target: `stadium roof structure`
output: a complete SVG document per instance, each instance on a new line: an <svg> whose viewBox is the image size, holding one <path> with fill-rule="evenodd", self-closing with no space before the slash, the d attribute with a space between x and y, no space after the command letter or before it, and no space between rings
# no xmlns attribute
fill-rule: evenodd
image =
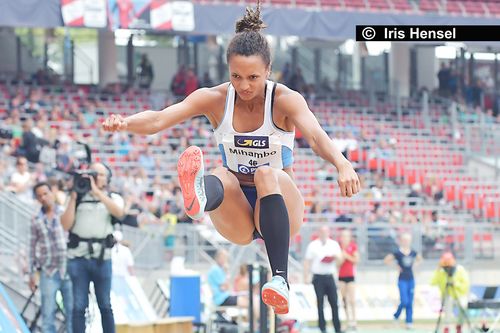
<svg viewBox="0 0 500 333"><path fill-rule="evenodd" d="M354 38L356 25L438 25L442 26L451 25L500 25L500 19L491 17L446 15L431 13L372 12L333 10L320 10L313 8L298 8L267 6L263 10L264 20L268 26L266 33L277 36L293 36L329 40L341 40ZM44 28L64 26L61 9L61 0L30 0L21 2L9 1L0 1L0 26L29 27L37 27ZM235 20L242 16L244 12L244 6L236 4L203 4L193 3L194 29L188 32L183 31L165 30L166 34L224 35L233 33Z"/></svg>

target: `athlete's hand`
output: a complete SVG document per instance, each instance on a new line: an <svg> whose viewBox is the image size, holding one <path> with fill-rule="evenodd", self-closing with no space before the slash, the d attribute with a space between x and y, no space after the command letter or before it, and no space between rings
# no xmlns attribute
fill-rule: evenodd
<svg viewBox="0 0 500 333"><path fill-rule="evenodd" d="M360 191L361 187L359 178L353 167L351 163L347 161L347 162L338 168L339 177L338 178L338 183L340 190L341 195L344 197L350 197Z"/></svg>
<svg viewBox="0 0 500 333"><path fill-rule="evenodd" d="M121 131L125 131L127 128L128 123L125 120L121 115L117 115L113 114L106 118L102 124L103 129L106 131L112 132Z"/></svg>

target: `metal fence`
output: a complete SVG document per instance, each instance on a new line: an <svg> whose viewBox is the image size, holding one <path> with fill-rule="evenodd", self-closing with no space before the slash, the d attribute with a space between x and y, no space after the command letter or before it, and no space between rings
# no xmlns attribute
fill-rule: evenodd
<svg viewBox="0 0 500 333"><path fill-rule="evenodd" d="M332 238L337 239L343 229L350 229L359 248L360 256L360 264L380 265L385 256L397 249L399 236L404 233L410 233L413 237L413 248L421 253L425 259L437 259L443 251L451 251L465 263L472 263L479 260L497 263L500 244L500 226L489 223L424 223L412 224L315 222L314 216L307 216L310 222L304 223L299 234L291 240L290 263L295 270L300 270L307 246L315 237L319 227L327 225L330 229ZM220 236L212 225L208 224L178 224L174 226L158 225L140 229L123 226L124 239L128 241L135 258L136 266L150 269L167 268L173 256L184 257L186 265L193 266L211 265L216 251L222 248L227 249L236 266L231 268L236 271L240 264L258 262L267 265L267 258L263 241L256 241L247 246L238 246L232 244ZM2 253L14 255L27 254L29 227L34 208L24 205L12 195L7 193L0 193L0 248Z"/></svg>
<svg viewBox="0 0 500 333"><path fill-rule="evenodd" d="M471 263L478 260L493 261L498 261L498 257L500 234L500 229L489 223L447 224L390 224L386 223L378 224L356 224L330 223L331 237L337 240L343 228L351 230L354 239L358 245L360 256L360 264L371 264L376 265L381 264L384 257L398 248L399 237L404 233L408 233L412 235L414 249L423 255L424 259L437 259L445 251L451 251L465 263ZM299 260L303 260L308 243L315 238L319 227L325 225L321 223L309 223L302 226L299 240L292 241L292 255Z"/></svg>
<svg viewBox="0 0 500 333"><path fill-rule="evenodd" d="M33 209L27 206L17 199L13 194L6 192L0 192L0 251L5 254L13 254L20 253L27 250L29 230L31 217L33 216Z"/></svg>
<svg viewBox="0 0 500 333"><path fill-rule="evenodd" d="M499 263L498 254L500 250L500 227L487 223L443 224L439 223L433 224L391 224L387 223L373 224L361 224L326 222L318 223L312 222L303 224L300 233L291 240L289 266L300 273L307 246L317 235L318 229L322 226L329 226L332 239L338 239L342 230L347 229L351 230L354 239L358 245L360 256L360 265L368 265L374 267L382 265L383 258L397 249L399 238L403 233L411 233L413 241L413 248L428 261L436 261L444 251L452 251L462 263L469 264L477 262L486 263ZM234 245L223 239L211 225L198 225L185 224L177 226L174 234L164 235L161 231L154 232L135 229L135 237L142 237L146 239L145 233L150 233L163 240L145 243L140 249L141 254L137 252L139 247L132 247L138 264L143 267L165 267L174 255L183 257L186 265L190 267L198 267L210 265L217 250L223 248L228 251L231 259L230 272L236 272L240 266L251 263L268 264L264 243L260 240L246 246ZM125 232L125 239L129 234Z"/></svg>

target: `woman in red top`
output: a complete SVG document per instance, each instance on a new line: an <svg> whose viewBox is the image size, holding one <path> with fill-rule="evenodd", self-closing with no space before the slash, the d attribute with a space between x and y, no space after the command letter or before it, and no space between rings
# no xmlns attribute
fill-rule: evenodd
<svg viewBox="0 0 500 333"><path fill-rule="evenodd" d="M355 330L356 326L355 299L355 265L359 259L358 249L356 243L352 240L351 231L346 229L341 232L340 243L344 260L339 271L339 284L341 295L342 293L344 307L349 328Z"/></svg>

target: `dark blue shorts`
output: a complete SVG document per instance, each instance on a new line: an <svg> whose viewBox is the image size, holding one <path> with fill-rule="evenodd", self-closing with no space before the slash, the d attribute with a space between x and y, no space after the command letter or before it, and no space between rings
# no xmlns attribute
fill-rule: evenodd
<svg viewBox="0 0 500 333"><path fill-rule="evenodd" d="M251 206L254 211L257 199L257 191L255 186L251 186L241 185L240 186L247 200ZM257 230L256 228L254 231L253 238L256 239L263 239L263 238Z"/></svg>
<svg viewBox="0 0 500 333"><path fill-rule="evenodd" d="M257 191L255 186L251 186L241 185L240 186L247 200L251 206L254 211L257 199Z"/></svg>

